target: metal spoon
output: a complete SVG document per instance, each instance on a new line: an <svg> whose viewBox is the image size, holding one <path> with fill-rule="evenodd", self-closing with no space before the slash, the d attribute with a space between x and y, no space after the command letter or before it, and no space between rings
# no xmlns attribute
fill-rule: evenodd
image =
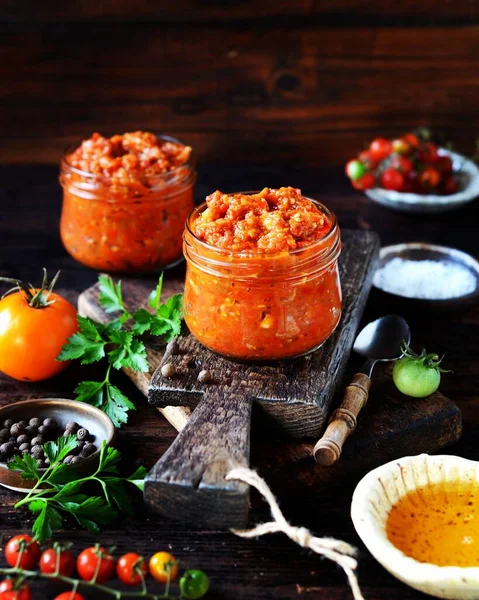
<svg viewBox="0 0 479 600"><path fill-rule="evenodd" d="M347 437L355 430L357 423L357 416L368 400L372 371L377 361L391 361L402 357L401 347L405 342L408 346L410 342L410 331L407 322L401 317L397 315L387 315L372 322L362 329L354 343L353 350L367 359L358 373L354 375L350 384L346 389L340 406L334 411L327 428L321 439L316 444L313 451L315 461L324 466L330 466L338 460Z"/></svg>

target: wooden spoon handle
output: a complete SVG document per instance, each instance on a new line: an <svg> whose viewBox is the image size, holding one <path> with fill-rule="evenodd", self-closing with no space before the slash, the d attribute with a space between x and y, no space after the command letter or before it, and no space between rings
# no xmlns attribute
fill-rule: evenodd
<svg viewBox="0 0 479 600"><path fill-rule="evenodd" d="M314 459L320 464L324 466L329 466L334 464L339 458L341 454L343 446L348 436L355 430L357 423L357 416L367 402L371 383L370 377L362 373L358 373L354 375L350 384L346 389L341 404L333 413L327 428L321 439L316 444L313 451Z"/></svg>
<svg viewBox="0 0 479 600"><path fill-rule="evenodd" d="M166 517L179 519L184 522L216 528L244 527L247 523L249 503L249 486L237 481L226 481L225 476L232 468L249 465L251 400L241 393L238 388L229 389L224 386L211 387L205 393L187 423L173 443L149 473L145 481L144 498L150 508Z"/></svg>

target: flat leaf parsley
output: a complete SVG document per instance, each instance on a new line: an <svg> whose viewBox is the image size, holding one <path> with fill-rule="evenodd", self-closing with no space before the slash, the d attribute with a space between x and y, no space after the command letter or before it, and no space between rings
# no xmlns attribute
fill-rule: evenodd
<svg viewBox="0 0 479 600"><path fill-rule="evenodd" d="M182 294L177 294L167 299L165 303L161 302L163 274L161 274L156 289L151 292L148 302L149 310L142 307L131 314L125 307L122 294L121 281L115 283L111 277L103 275L99 277L99 301L106 313L119 313L117 317L105 326L92 320L78 315L79 331L70 337L56 360L80 360L81 364L91 364L106 357L108 365L104 381L83 381L76 388L77 400L90 403L104 411L118 428L128 420L128 410L134 410L135 406L119 389L110 382L111 368L118 369L125 368L140 372L147 372L149 368L145 345L139 337L147 332L155 336L162 336L167 343L180 334L182 322Z"/></svg>

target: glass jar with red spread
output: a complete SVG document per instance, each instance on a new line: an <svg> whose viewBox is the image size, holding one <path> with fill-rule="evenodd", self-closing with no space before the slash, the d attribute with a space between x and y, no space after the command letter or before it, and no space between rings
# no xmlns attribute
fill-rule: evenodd
<svg viewBox="0 0 479 600"><path fill-rule="evenodd" d="M113 272L137 273L154 272L174 264L182 259L182 235L186 218L194 206L193 190L196 174L191 148L170 137L139 131L106 138L97 133L66 153L62 160L60 181L64 191L60 229L63 243L66 249L76 260L91 268Z"/></svg>
<svg viewBox="0 0 479 600"><path fill-rule="evenodd" d="M186 223L183 248L187 266L183 305L185 320L191 332L203 345L223 356L243 360L264 361L291 358L307 354L319 348L335 329L341 316L341 291L338 269L338 259L341 248L340 232L334 214L319 202L303 197L300 190L292 188L271 189L267 188L258 193L224 194L218 191L207 198L205 203L193 210Z"/></svg>

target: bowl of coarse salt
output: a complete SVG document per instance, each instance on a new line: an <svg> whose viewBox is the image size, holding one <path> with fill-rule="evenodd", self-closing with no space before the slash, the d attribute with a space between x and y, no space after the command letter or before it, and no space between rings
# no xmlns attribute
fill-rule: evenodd
<svg viewBox="0 0 479 600"><path fill-rule="evenodd" d="M425 307L430 306L437 308L453 308L476 301L479 296L479 262L469 254L455 249L421 242L394 245L385 247L380 250L379 263L373 282L374 286L392 298L404 300L409 299Z"/></svg>

